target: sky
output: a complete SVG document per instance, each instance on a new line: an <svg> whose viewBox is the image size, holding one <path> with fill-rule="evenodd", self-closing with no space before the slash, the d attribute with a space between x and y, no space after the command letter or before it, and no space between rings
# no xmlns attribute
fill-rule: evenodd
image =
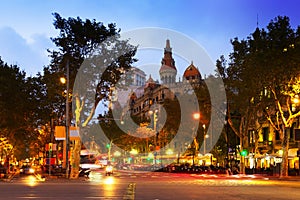
<svg viewBox="0 0 300 200"><path fill-rule="evenodd" d="M59 36L53 25L54 18L52 13L57 12L64 18L75 17L79 17L84 20L87 19L94 19L105 24L114 23L121 29L121 33L142 28L152 27L170 30L186 36L202 47L213 63L222 55L228 56L232 49L230 40L236 37L240 39L245 39L254 31L256 27L265 28L269 22L278 16L288 16L292 27L295 28L300 24L300 14L297 0L176 0L171 1L165 0L128 0L124 1L120 0L45 0L41 1L37 0L16 0L12 1L4 0L1 3L0 22L0 53L1 59L9 64L16 64L30 76L35 76L38 72L42 72L44 66L49 65L49 60L47 49L54 49L55 47L50 38ZM149 68L155 64L154 69L158 71L163 53L164 42L161 43L161 51L153 50L145 54L138 53L139 65ZM179 55L175 57L176 65L180 75L192 60L181 59ZM171 47L175 51L182 47L177 45L173 46L176 42L170 38L171 42ZM166 39L171 35L164 35L162 37ZM184 49L190 48L185 45ZM157 79L157 74L153 76ZM201 66L197 66L201 70Z"/></svg>

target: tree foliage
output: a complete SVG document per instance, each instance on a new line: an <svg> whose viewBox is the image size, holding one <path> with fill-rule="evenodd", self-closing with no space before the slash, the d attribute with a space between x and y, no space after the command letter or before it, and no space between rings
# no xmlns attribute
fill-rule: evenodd
<svg viewBox="0 0 300 200"><path fill-rule="evenodd" d="M246 136L248 134L244 131L248 131L258 118L258 113L264 113L265 118L281 136L283 155L283 159L281 175L286 177L287 173L287 156L289 146L288 137L286 129L291 127L295 119L300 113L291 111L291 100L298 94L299 64L300 51L299 50L299 26L296 31L290 27L289 17L278 16L267 25L266 29L261 29L257 28L247 39L241 40L235 39L231 41L233 47L233 51L230 55L231 62L229 64L228 68L224 68L223 60L219 60L219 67L225 72L223 74L227 80L226 84L229 97L229 113L237 112L240 116L239 121L239 125L240 129L235 129L238 134ZM232 119L229 115L229 120L234 130Z"/></svg>
<svg viewBox="0 0 300 200"><path fill-rule="evenodd" d="M48 116L44 115L44 111L40 101L43 101L44 97L39 80L39 78L26 77L26 73L20 70L18 66L14 65L9 65L0 59L0 137L6 137L13 148L11 153L19 160L34 156L39 152L34 152L30 151L30 147L34 146L38 150L44 146L44 142L39 140L40 134L37 130L41 124L46 124Z"/></svg>
<svg viewBox="0 0 300 200"><path fill-rule="evenodd" d="M120 29L117 29L115 24L111 23L106 26L100 21L86 19L85 21L78 17L65 19L57 13L54 13L54 27L59 31L59 35L55 38L51 38L54 43L58 48L54 50L50 51L51 61L50 65L44 71L47 76L47 81L46 83L48 91L53 91L49 94L49 98L53 103L57 99L61 99L55 91L56 88L62 88L61 84L55 81L51 83L51 80L58 80L58 77L66 73L68 67L69 73L69 78L70 94L65 95L72 95L72 99L70 108L73 108L73 112L70 112L70 119L76 118L72 122L79 127L81 132L87 133L89 131L81 129L89 129L88 125L94 117L96 109L99 103L108 100L111 90L120 79L121 76L130 68L132 63L135 62L134 56L136 51L135 47L129 45L128 41L123 41L119 39ZM75 162L77 167L74 172L78 171L80 144L75 141L74 153L76 156ZM58 107L53 110L63 110ZM90 139L88 135L86 139Z"/></svg>

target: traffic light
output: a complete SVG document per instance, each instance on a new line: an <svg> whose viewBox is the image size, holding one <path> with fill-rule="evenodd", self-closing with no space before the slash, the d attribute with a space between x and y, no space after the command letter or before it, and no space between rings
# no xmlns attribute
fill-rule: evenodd
<svg viewBox="0 0 300 200"><path fill-rule="evenodd" d="M106 148L110 149L108 148L110 148L110 144L108 144L110 143L106 144Z"/></svg>
<svg viewBox="0 0 300 200"><path fill-rule="evenodd" d="M248 151L245 149L243 149L240 153L241 156L247 156L248 155Z"/></svg>

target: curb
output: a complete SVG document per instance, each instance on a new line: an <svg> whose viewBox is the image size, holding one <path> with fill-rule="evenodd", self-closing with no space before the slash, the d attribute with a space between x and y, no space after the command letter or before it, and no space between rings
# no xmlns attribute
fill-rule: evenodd
<svg viewBox="0 0 300 200"><path fill-rule="evenodd" d="M286 181L300 181L300 177L283 177L269 176L253 175L215 175L197 174L190 175L195 178L212 179L245 179L249 180L253 179L266 180Z"/></svg>

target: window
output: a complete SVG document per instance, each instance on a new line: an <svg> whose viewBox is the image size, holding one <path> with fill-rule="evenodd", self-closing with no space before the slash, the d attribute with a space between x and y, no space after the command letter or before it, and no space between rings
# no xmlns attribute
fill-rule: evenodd
<svg viewBox="0 0 300 200"><path fill-rule="evenodd" d="M265 127L262 129L263 141L268 141L269 139L269 127Z"/></svg>
<svg viewBox="0 0 300 200"><path fill-rule="evenodd" d="M280 135L279 131L276 130L275 133L275 140L280 140Z"/></svg>
<svg viewBox="0 0 300 200"><path fill-rule="evenodd" d="M254 144L255 142L255 131L253 130L249 130L249 144Z"/></svg>

